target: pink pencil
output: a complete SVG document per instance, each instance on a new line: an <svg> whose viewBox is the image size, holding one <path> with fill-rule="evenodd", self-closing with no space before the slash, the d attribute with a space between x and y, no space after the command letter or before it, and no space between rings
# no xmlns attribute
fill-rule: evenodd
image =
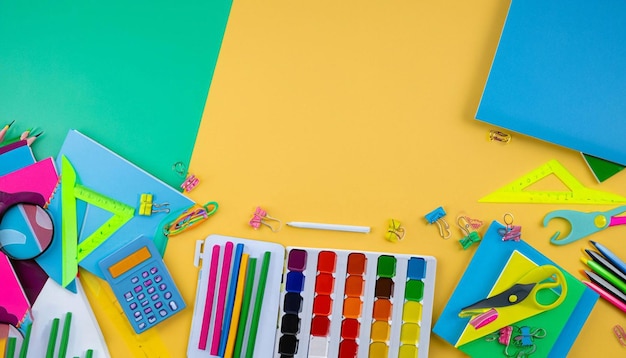
<svg viewBox="0 0 626 358"><path fill-rule="evenodd" d="M583 283L589 287L610 303L619 309L624 312L626 312L626 304L625 304L621 301L599 286L592 282L587 281L583 281Z"/></svg>
<svg viewBox="0 0 626 358"><path fill-rule="evenodd" d="M224 262L222 266L222 271L220 279L220 284L217 301L216 312L216 318L214 322L214 326L213 337L211 345L210 354L217 355L219 351L219 346L221 334L227 290L229 282L229 277L231 269L232 256L234 246L232 242L227 242L225 246L224 258Z"/></svg>
<svg viewBox="0 0 626 358"><path fill-rule="evenodd" d="M220 245L214 245L212 251L209 276L208 281L208 287L206 295L205 308L203 314L203 318L198 349L206 350L206 346L207 342L211 317L213 301L213 297L215 293L220 249Z"/></svg>

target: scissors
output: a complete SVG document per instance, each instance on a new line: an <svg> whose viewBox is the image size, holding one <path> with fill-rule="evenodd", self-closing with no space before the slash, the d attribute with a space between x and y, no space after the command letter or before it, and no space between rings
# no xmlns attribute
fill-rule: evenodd
<svg viewBox="0 0 626 358"><path fill-rule="evenodd" d="M568 221L571 227L570 233L565 238L557 239L561 232L557 231L550 240L551 244L564 245L573 242L600 231L612 226L626 224L626 216L619 217L615 215L626 212L626 206L622 206L603 212L596 211L594 212L583 212L571 210L558 210L548 213L544 218L543 226L546 227L549 221L555 218L560 218Z"/></svg>
<svg viewBox="0 0 626 358"><path fill-rule="evenodd" d="M460 318L481 315L504 308L515 305L524 305L542 311L553 309L562 303L566 297L567 293L567 285L563 273L556 267L552 265L542 265L530 270L510 287L502 292L477 302L462 309L459 314ZM551 289L555 288L561 286L561 291L560 295L554 302L546 304L541 303L537 298L538 292L542 290Z"/></svg>

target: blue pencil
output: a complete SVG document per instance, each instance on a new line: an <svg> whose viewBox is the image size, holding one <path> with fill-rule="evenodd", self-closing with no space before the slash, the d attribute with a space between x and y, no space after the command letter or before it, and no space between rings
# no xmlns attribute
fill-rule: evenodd
<svg viewBox="0 0 626 358"><path fill-rule="evenodd" d="M222 333L220 337L220 341L218 353L219 357L223 357L225 352L228 339L228 334L230 330L230 326L232 319L232 315L235 298L235 294L237 287L237 283L241 262L241 258L243 253L244 245L240 243L236 245L234 261L230 277L230 282L224 316L224 324L222 328Z"/></svg>
<svg viewBox="0 0 626 358"><path fill-rule="evenodd" d="M614 254L607 248L601 244L590 240L590 243L595 246L602 255L610 262L619 269L622 273L626 274L626 263L625 263L618 257Z"/></svg>

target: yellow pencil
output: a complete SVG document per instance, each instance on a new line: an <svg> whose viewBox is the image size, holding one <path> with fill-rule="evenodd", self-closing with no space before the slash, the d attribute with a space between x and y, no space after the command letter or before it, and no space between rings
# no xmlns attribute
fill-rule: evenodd
<svg viewBox="0 0 626 358"><path fill-rule="evenodd" d="M235 298L230 329L228 333L228 338L224 358L231 358L233 355L233 351L237 333L238 325L242 302L246 275L249 255L244 253L242 256L237 282L237 288L235 294Z"/></svg>

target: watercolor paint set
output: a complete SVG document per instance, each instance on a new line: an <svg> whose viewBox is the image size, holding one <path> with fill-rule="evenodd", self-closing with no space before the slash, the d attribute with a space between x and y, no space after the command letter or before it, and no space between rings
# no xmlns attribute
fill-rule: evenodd
<svg viewBox="0 0 626 358"><path fill-rule="evenodd" d="M202 261L187 353L188 357L337 357L341 358L356 357L427 357L430 339L436 265L436 259L431 256L298 247L287 247L274 243L216 235L212 235L197 244L196 265Z"/></svg>

